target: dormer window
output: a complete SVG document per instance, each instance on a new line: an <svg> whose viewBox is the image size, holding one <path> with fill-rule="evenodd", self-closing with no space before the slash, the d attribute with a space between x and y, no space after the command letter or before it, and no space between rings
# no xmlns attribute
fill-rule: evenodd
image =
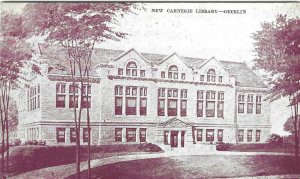
<svg viewBox="0 0 300 179"><path fill-rule="evenodd" d="M207 81L210 82L215 82L216 80L216 75L215 70L211 69L209 71L208 69L207 76Z"/></svg>
<svg viewBox="0 0 300 179"><path fill-rule="evenodd" d="M204 81L204 75L200 75L200 81Z"/></svg>
<svg viewBox="0 0 300 179"><path fill-rule="evenodd" d="M168 78L170 79L174 78L172 79L178 79L178 70L177 66L173 65L169 67L168 74Z"/></svg>
<svg viewBox="0 0 300 179"><path fill-rule="evenodd" d="M137 66L135 62L129 62L126 67L126 75L129 76L137 76Z"/></svg>
<svg viewBox="0 0 300 179"><path fill-rule="evenodd" d="M222 83L223 79L223 77L221 76L219 76L219 83Z"/></svg>

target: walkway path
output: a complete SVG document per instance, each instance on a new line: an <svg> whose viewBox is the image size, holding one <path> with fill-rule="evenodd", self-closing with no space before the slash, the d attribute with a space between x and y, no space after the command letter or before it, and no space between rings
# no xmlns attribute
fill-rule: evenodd
<svg viewBox="0 0 300 179"><path fill-rule="evenodd" d="M96 159L91 161L92 168L100 166L114 163L118 162L135 160L156 158L169 157L188 155L225 155L291 155L293 154L281 153L259 152L235 152L221 151L203 152L199 152L199 150L192 151L190 150L185 150L182 149L178 150L173 150L162 153L149 153L145 154L145 153L130 155L116 156L100 159ZM64 178L71 175L75 173L75 169L76 165L74 164L70 164L66 165L63 165L45 168L28 172L10 178L13 179L33 179L37 178L44 179L53 179ZM81 170L87 170L87 162L81 162ZM298 178L300 178L298 174Z"/></svg>

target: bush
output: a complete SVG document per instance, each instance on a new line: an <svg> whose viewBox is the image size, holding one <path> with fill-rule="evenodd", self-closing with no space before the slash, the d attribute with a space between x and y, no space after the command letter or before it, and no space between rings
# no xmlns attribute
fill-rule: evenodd
<svg viewBox="0 0 300 179"><path fill-rule="evenodd" d="M159 152L163 151L160 147L154 144L150 143L145 143L141 144L138 148L139 149L146 152Z"/></svg>
<svg viewBox="0 0 300 179"><path fill-rule="evenodd" d="M216 149L218 151L228 151L231 145L232 144L220 142L218 144L217 142Z"/></svg>
<svg viewBox="0 0 300 179"><path fill-rule="evenodd" d="M283 143L283 137L279 136L281 135L276 134L272 134L267 141L269 144L278 145L282 145Z"/></svg>
<svg viewBox="0 0 300 179"><path fill-rule="evenodd" d="M13 141L13 145L17 146L21 145L22 141L20 139L16 139Z"/></svg>

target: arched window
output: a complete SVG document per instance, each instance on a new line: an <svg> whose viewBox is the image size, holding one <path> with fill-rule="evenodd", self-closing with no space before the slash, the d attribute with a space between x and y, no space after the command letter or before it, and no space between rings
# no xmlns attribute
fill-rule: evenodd
<svg viewBox="0 0 300 179"><path fill-rule="evenodd" d="M173 79L171 78L175 79L178 79L178 69L176 65L173 65L169 67L168 74L168 78Z"/></svg>
<svg viewBox="0 0 300 179"><path fill-rule="evenodd" d="M129 76L137 76L137 67L136 63L131 61L132 62L129 62L126 66L126 75Z"/></svg>
<svg viewBox="0 0 300 179"><path fill-rule="evenodd" d="M209 71L208 69L207 76L207 81L209 82L212 81L210 82L215 82L216 80L216 73L214 69L210 69Z"/></svg>

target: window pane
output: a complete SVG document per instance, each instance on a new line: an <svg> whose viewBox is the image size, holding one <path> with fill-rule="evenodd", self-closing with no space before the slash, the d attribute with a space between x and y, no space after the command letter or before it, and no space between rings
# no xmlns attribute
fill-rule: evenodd
<svg viewBox="0 0 300 179"><path fill-rule="evenodd" d="M115 142L122 142L122 128L115 128Z"/></svg>
<svg viewBox="0 0 300 179"><path fill-rule="evenodd" d="M207 129L206 132L206 142L209 142L214 141L214 130L212 129Z"/></svg>
<svg viewBox="0 0 300 179"><path fill-rule="evenodd" d="M162 71L161 74L161 78L165 78L165 72Z"/></svg>
<svg viewBox="0 0 300 179"><path fill-rule="evenodd" d="M238 133L238 140L239 142L243 142L244 138L244 130L239 130Z"/></svg>
<svg viewBox="0 0 300 179"><path fill-rule="evenodd" d="M261 114L261 104L256 104L256 114Z"/></svg>
<svg viewBox="0 0 300 179"><path fill-rule="evenodd" d="M147 107L147 99L141 99L141 105L140 103L141 107Z"/></svg>
<svg viewBox="0 0 300 179"><path fill-rule="evenodd" d="M202 129L197 129L197 141L202 141L203 131Z"/></svg>
<svg viewBox="0 0 300 179"><path fill-rule="evenodd" d="M127 142L136 142L136 129L134 128L127 128L126 131L126 138Z"/></svg>
<svg viewBox="0 0 300 179"><path fill-rule="evenodd" d="M218 132L218 141L221 142L223 141L223 129L219 129Z"/></svg>
<svg viewBox="0 0 300 179"><path fill-rule="evenodd" d="M252 140L252 130L248 130L247 133L247 142L251 142Z"/></svg>
<svg viewBox="0 0 300 179"><path fill-rule="evenodd" d="M253 104L252 103L248 103L247 106L247 112L248 114L253 113Z"/></svg>
<svg viewBox="0 0 300 179"><path fill-rule="evenodd" d="M214 117L215 115L215 102L208 101L206 104L207 105L206 108L206 116L209 117Z"/></svg>
<svg viewBox="0 0 300 179"><path fill-rule="evenodd" d="M134 99L128 98L127 101L127 106L130 107L136 107L136 99Z"/></svg>
<svg viewBox="0 0 300 179"><path fill-rule="evenodd" d="M123 69L122 68L118 68L118 75L123 75Z"/></svg>
<svg viewBox="0 0 300 179"><path fill-rule="evenodd" d="M244 104L243 103L239 103L238 106L238 113L244 113Z"/></svg>
<svg viewBox="0 0 300 179"><path fill-rule="evenodd" d="M173 90L173 97L178 97L178 90Z"/></svg>
<svg viewBox="0 0 300 179"><path fill-rule="evenodd" d="M197 117L202 117L203 115L203 101L198 101L197 104Z"/></svg>

